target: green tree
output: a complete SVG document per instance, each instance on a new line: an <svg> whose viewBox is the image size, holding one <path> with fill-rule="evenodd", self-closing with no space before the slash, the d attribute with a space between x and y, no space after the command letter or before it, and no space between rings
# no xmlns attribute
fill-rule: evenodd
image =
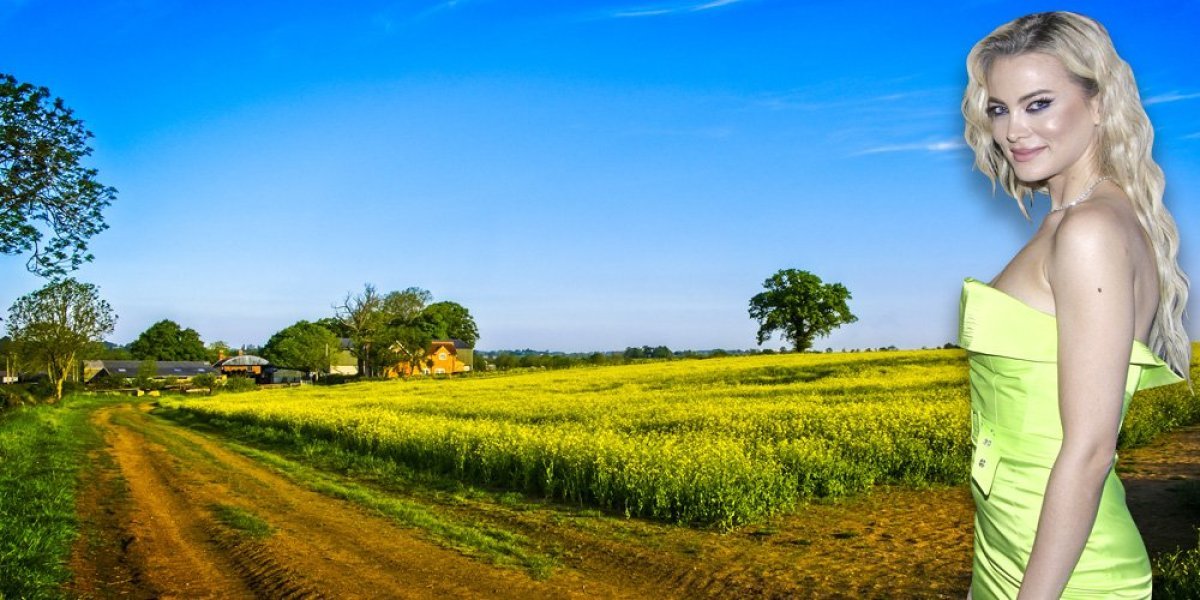
<svg viewBox="0 0 1200 600"><path fill-rule="evenodd" d="M133 358L127 348L103 342L96 341L88 344L79 354L79 358L86 360L132 360Z"/></svg>
<svg viewBox="0 0 1200 600"><path fill-rule="evenodd" d="M129 346L129 350L134 359L141 360L172 361L207 361L208 353L198 333L190 328L182 328L172 320L166 319L153 324L145 331Z"/></svg>
<svg viewBox="0 0 1200 600"><path fill-rule="evenodd" d="M372 284L365 284L363 293L356 295L348 291L342 304L334 306L336 318L351 340L351 352L358 360L358 371L361 375L369 377L374 374L373 369L375 362L373 358L373 351L381 330L386 325L382 309L383 299Z"/></svg>
<svg viewBox="0 0 1200 600"><path fill-rule="evenodd" d="M61 276L93 258L87 251L87 239L107 228L100 212L116 197L116 190L96 182L97 170L83 167L81 160L92 152L86 141L93 136L59 97L51 100L49 89L18 82L12 75L0 74L0 254L13 255L31 253L26 267L32 272L45 276Z"/></svg>
<svg viewBox="0 0 1200 600"><path fill-rule="evenodd" d="M228 357L236 353L227 342L219 340L209 343L206 347L206 360L210 363L216 363L224 357Z"/></svg>
<svg viewBox="0 0 1200 600"><path fill-rule="evenodd" d="M413 374L420 373L423 368L427 366L429 346L434 337L427 324L419 320L413 323L405 323L399 322L387 328L382 336L386 342L380 353L381 360L390 367L406 361L413 368Z"/></svg>
<svg viewBox="0 0 1200 600"><path fill-rule="evenodd" d="M93 285L68 278L52 282L41 289L18 299L9 310L7 326L9 334L18 345L23 356L37 364L45 365L55 388L55 400L61 400L63 395L63 383L76 367L78 353L94 342L113 331L116 319L109 304L99 297L98 289Z"/></svg>
<svg viewBox="0 0 1200 600"><path fill-rule="evenodd" d="M351 337L351 333L341 321L334 317L325 317L315 321L316 324L325 328L334 333L334 335L340 338L347 338Z"/></svg>
<svg viewBox="0 0 1200 600"><path fill-rule="evenodd" d="M487 369L488 361L486 356L481 353L472 353L472 363L471 368L472 372L485 372Z"/></svg>
<svg viewBox="0 0 1200 600"><path fill-rule="evenodd" d="M457 339L465 342L468 347L474 347L479 337L478 328L468 309L458 303L446 301L429 304L421 313L420 318L428 322L430 331L435 339Z"/></svg>
<svg viewBox="0 0 1200 600"><path fill-rule="evenodd" d="M159 387L156 380L158 373L157 365L155 359L145 359L141 361L135 377L131 381L132 385L137 388L143 390L148 390L155 389Z"/></svg>
<svg viewBox="0 0 1200 600"><path fill-rule="evenodd" d="M311 372L328 373L330 369L330 362L340 349L339 339L331 331L317 324L302 320L275 333L268 341L262 351L262 356L273 363L282 366Z"/></svg>
<svg viewBox="0 0 1200 600"><path fill-rule="evenodd" d="M763 282L765 291L754 296L750 301L749 313L760 325L756 339L759 345L770 338L772 332L780 331L781 337L792 342L798 353L810 349L815 338L827 335L840 325L856 322L857 318L849 310L847 302L851 297L850 291L839 283L824 284L820 278L806 271L784 268Z"/></svg>
<svg viewBox="0 0 1200 600"><path fill-rule="evenodd" d="M410 287L404 290L390 292L383 297L381 310L388 325L393 325L397 323L412 323L424 312L432 299L431 292L418 287Z"/></svg>
<svg viewBox="0 0 1200 600"><path fill-rule="evenodd" d="M519 357L510 352L499 352L493 362L498 370L508 370L519 366Z"/></svg>

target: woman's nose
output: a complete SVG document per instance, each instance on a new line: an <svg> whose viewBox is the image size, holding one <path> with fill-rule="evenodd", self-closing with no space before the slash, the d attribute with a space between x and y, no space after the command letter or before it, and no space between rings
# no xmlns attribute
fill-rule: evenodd
<svg viewBox="0 0 1200 600"><path fill-rule="evenodd" d="M1027 136L1029 132L1027 125L1020 118L1011 116L1007 120L1006 139L1010 142L1015 142Z"/></svg>

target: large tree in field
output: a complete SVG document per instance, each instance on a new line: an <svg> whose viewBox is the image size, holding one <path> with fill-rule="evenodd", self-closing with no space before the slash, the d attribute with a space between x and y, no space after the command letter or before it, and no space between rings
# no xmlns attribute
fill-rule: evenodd
<svg viewBox="0 0 1200 600"><path fill-rule="evenodd" d="M50 283L41 289L18 299L10 309L7 326L10 336L17 343L24 358L45 366L55 386L55 398L61 401L64 380L75 370L77 353L113 331L116 319L109 304L99 297L97 287L68 278Z"/></svg>
<svg viewBox="0 0 1200 600"><path fill-rule="evenodd" d="M262 350L262 357L277 365L311 372L328 373L330 369L330 359L340 351L340 343L338 337L321 325L302 320L281 330L273 335Z"/></svg>
<svg viewBox="0 0 1200 600"><path fill-rule="evenodd" d="M154 324L145 331L128 347L133 357L138 360L173 361L207 361L208 353L198 333L190 328L182 328L175 321L165 319Z"/></svg>
<svg viewBox="0 0 1200 600"><path fill-rule="evenodd" d="M26 266L32 272L46 276L61 276L93 258L87 251L87 239L107 228L100 212L115 198L116 190L96 182L97 170L83 167L81 160L93 152L86 142L92 135L64 104L60 98L51 99L48 89L19 82L10 75L0 74L0 254L31 254Z"/></svg>
<svg viewBox="0 0 1200 600"><path fill-rule="evenodd" d="M792 342L798 352L811 348L814 339L828 334L839 325L856 322L857 318L849 310L847 302L851 297L850 291L839 283L824 284L820 278L806 271L794 269L783 269L764 281L765 291L754 296L750 301L749 314L760 326L757 336L759 346L776 331L780 332L781 337Z"/></svg>

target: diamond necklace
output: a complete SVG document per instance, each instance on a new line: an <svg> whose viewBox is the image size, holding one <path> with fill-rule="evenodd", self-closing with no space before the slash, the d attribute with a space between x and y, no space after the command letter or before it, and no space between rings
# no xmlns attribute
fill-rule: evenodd
<svg viewBox="0 0 1200 600"><path fill-rule="evenodd" d="M1090 185L1074 200L1057 208L1052 208L1048 214L1050 214L1064 210L1085 200L1090 196L1095 187L1105 180L1112 179L1108 176L1102 176Z"/></svg>

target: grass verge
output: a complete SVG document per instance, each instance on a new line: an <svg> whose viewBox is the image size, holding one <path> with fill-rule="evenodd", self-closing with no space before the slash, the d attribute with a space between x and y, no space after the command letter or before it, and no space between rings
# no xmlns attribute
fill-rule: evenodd
<svg viewBox="0 0 1200 600"><path fill-rule="evenodd" d="M75 512L75 499L81 468L85 464L87 451L103 442L87 421L92 410L103 403L94 399L69 397L60 405L43 405L17 409L0 414L0 598L56 598L62 596L60 588L71 576L68 564L72 544L78 533L78 524Z"/></svg>
<svg viewBox="0 0 1200 600"><path fill-rule="evenodd" d="M253 513L237 507L213 502L209 507L213 514L219 522L247 537L254 539L263 539L270 536L273 532L273 528L266 522Z"/></svg>

